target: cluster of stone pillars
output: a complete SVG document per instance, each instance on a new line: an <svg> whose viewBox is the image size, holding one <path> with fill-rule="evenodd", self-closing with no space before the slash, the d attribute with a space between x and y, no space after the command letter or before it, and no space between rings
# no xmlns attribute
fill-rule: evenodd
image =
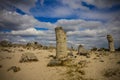
<svg viewBox="0 0 120 80"><path fill-rule="evenodd" d="M52 66L61 65L62 61L61 63L61 60L65 60L63 59L66 58L68 56L67 51L67 47L66 34L64 30L63 31L62 27L57 27L55 28L56 40L56 59L51 60L48 64L48 66ZM107 35L107 39L109 44L109 50L111 51L115 51L114 47L114 43L113 39L111 35ZM84 54L88 53L81 44L78 48L78 53Z"/></svg>
<svg viewBox="0 0 120 80"><path fill-rule="evenodd" d="M56 38L56 58L58 59L65 58L67 55L67 47L66 38L66 34L62 28L63 27L57 27L55 28ZM114 41L112 36L111 35L107 35L108 44L109 48L109 51L114 52L115 50L114 45ZM83 50L83 46L79 46L78 49L78 53L80 53L82 51L84 54L86 52L84 48ZM82 49L82 50L81 51L81 49Z"/></svg>

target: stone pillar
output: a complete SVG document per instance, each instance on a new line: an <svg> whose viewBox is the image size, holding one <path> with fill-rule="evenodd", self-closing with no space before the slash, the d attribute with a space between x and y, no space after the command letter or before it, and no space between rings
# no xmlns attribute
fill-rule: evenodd
<svg viewBox="0 0 120 80"><path fill-rule="evenodd" d="M115 50L114 45L114 41L112 35L107 35L107 38L109 47L109 51L114 52Z"/></svg>
<svg viewBox="0 0 120 80"><path fill-rule="evenodd" d="M66 34L62 28L63 27L57 27L55 28L56 38L56 58L60 59L66 57L67 55L67 47L66 38Z"/></svg>

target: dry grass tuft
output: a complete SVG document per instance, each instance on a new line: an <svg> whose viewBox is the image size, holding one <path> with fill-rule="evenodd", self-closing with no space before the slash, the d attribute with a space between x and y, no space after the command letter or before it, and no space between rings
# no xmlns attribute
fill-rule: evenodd
<svg viewBox="0 0 120 80"><path fill-rule="evenodd" d="M105 71L103 75L108 78L108 77L119 76L120 76L120 69L109 69L105 70Z"/></svg>

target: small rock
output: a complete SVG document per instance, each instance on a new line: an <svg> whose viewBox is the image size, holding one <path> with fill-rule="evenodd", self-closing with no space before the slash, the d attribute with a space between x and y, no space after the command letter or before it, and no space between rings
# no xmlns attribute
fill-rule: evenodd
<svg viewBox="0 0 120 80"><path fill-rule="evenodd" d="M7 71L13 70L13 72L17 72L21 70L20 67L19 67L14 66L10 67Z"/></svg>
<svg viewBox="0 0 120 80"><path fill-rule="evenodd" d="M79 68L78 72L82 75L85 75L85 71L84 70L80 70Z"/></svg>
<svg viewBox="0 0 120 80"><path fill-rule="evenodd" d="M37 62L38 60L36 56L35 57L34 53L24 53L24 55L23 53L19 62L21 63L26 62Z"/></svg>
<svg viewBox="0 0 120 80"><path fill-rule="evenodd" d="M104 62L104 60L100 60L100 62Z"/></svg>

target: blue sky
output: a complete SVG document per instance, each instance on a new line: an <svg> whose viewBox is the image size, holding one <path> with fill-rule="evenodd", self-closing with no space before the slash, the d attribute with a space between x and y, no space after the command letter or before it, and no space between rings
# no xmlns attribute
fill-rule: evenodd
<svg viewBox="0 0 120 80"><path fill-rule="evenodd" d="M66 31L67 39L68 46L73 46L77 47L80 44L84 45L86 48L97 47L103 47L107 48L107 44L106 35L109 34L113 35L115 42L115 46L116 48L120 46L120 39L119 35L120 31L119 27L120 25L120 1L118 0L1 0L0 5L0 19L1 17L0 24L0 40L8 40L12 42L19 43L25 43L33 41L36 41L44 45L49 45L54 44L52 45L56 45L54 28L58 26L62 26L65 31Z"/></svg>

